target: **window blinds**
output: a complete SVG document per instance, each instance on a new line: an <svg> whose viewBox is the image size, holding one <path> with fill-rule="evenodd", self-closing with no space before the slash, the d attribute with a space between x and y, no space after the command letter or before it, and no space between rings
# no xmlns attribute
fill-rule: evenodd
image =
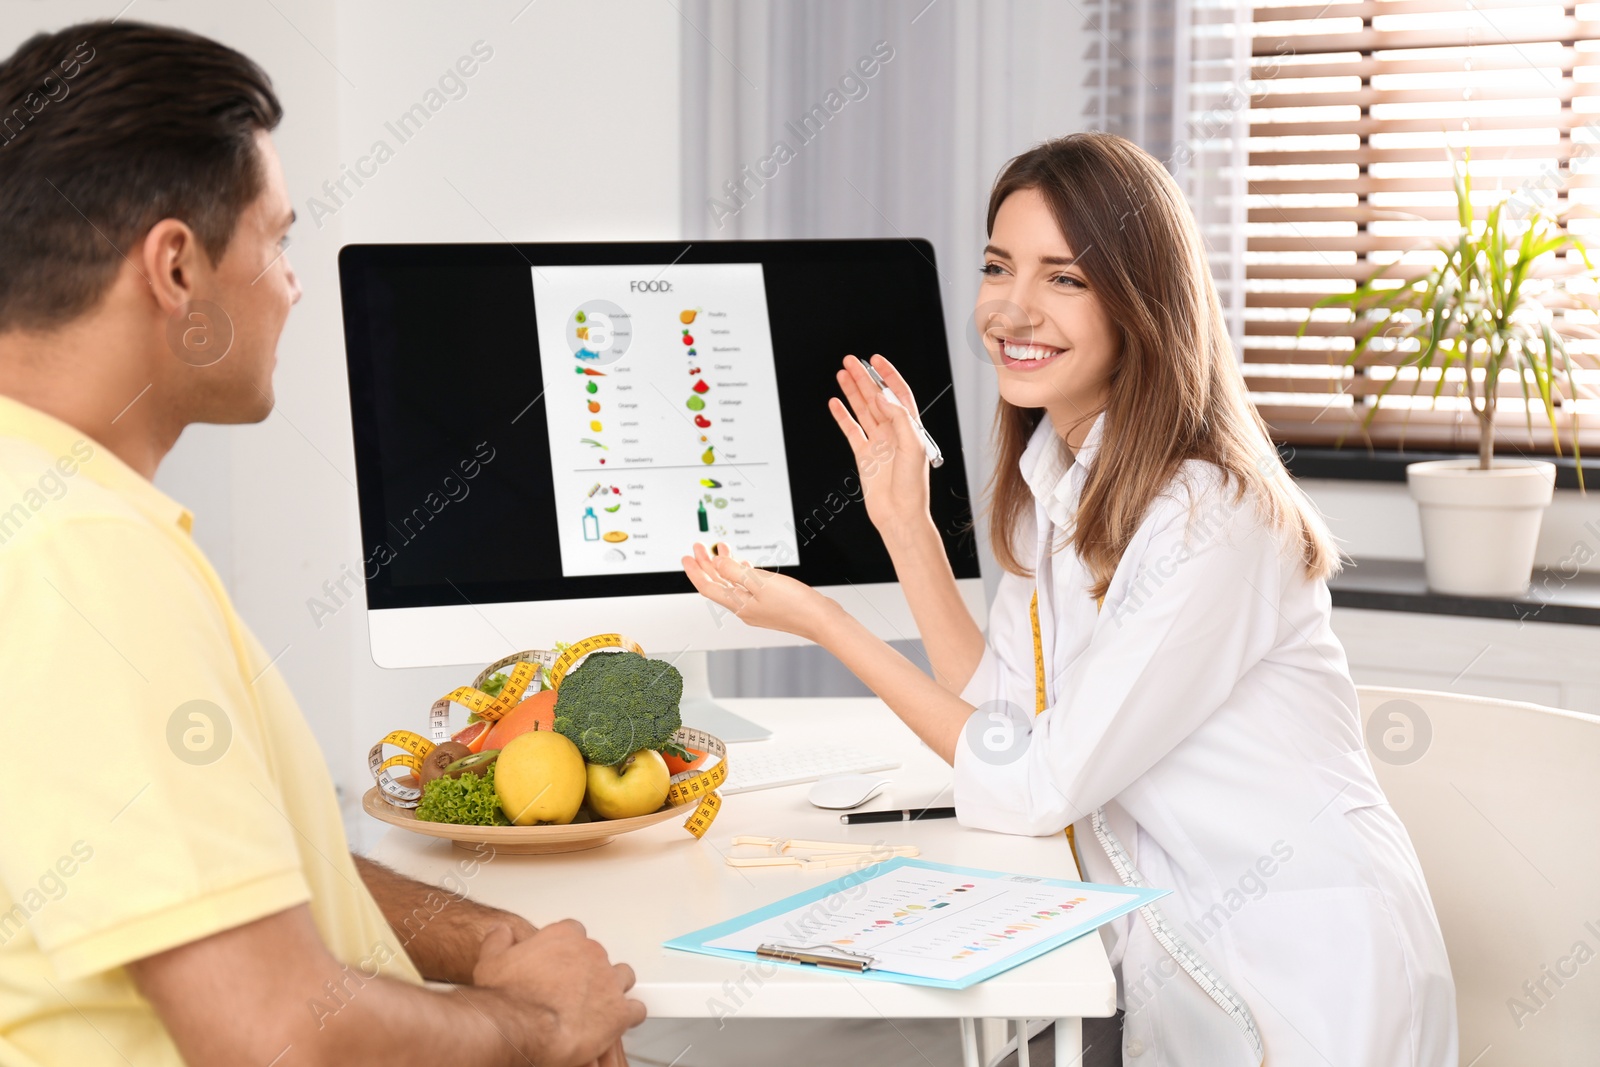
<svg viewBox="0 0 1600 1067"><path fill-rule="evenodd" d="M1312 309L1319 297L1350 290L1385 266L1387 278L1410 279L1442 259L1433 247L1458 232L1447 148L1460 160L1468 146L1476 218L1497 200L1512 199L1503 213L1565 212L1571 231L1595 241L1600 229L1600 5L1531 0L1409 0L1240 6L1230 0L1177 0L1185 17L1139 30L1120 2L1089 8L1090 111L1105 127L1127 132L1131 57L1141 32L1169 37L1187 83L1176 98L1182 118L1177 159L1197 162L1172 169L1184 183L1201 223L1253 397L1281 442L1472 451L1479 431L1463 394L1462 370L1450 369L1436 400L1439 372L1403 367L1406 346L1379 339L1354 367L1346 364L1356 339L1371 325L1340 309ZM1535 287L1577 362L1593 365L1600 350L1600 322L1573 297L1596 292L1576 254L1544 262ZM1505 452L1551 452L1548 424L1536 406L1530 420L1520 384L1508 373L1499 383L1498 448ZM1579 412L1583 447L1600 450L1600 403L1593 399L1596 371L1579 370L1579 397L1565 399L1561 414L1564 452L1571 441L1567 413Z"/></svg>

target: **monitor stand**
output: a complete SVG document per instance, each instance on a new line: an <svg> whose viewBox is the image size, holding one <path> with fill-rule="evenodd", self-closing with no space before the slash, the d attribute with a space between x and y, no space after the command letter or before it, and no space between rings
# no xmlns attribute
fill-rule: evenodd
<svg viewBox="0 0 1600 1067"><path fill-rule="evenodd" d="M711 695L707 654L703 652L685 652L675 661L684 679L684 690L680 705L681 715L684 725L703 730L728 743L769 739L772 735L772 731L719 705Z"/></svg>

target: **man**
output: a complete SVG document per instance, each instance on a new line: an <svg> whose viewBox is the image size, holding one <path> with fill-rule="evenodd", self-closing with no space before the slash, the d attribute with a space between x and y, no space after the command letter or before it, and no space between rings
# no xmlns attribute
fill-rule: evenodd
<svg viewBox="0 0 1600 1067"><path fill-rule="evenodd" d="M282 115L267 75L243 55L197 35L149 25L90 23L31 39L0 65L0 733L11 749L0 778L0 1066L172 1064L623 1064L620 1034L643 1019L644 1006L626 996L634 977L570 920L540 928L350 856L330 780L300 709L189 536L190 514L150 482L187 424L259 422L271 412L275 344L300 288L282 246L294 217L270 134ZM422 977L458 984L446 993L422 986Z"/></svg>

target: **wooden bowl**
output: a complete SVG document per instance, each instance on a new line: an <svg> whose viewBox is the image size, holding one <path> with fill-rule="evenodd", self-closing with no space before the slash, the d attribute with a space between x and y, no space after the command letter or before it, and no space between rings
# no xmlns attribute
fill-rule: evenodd
<svg viewBox="0 0 1600 1067"><path fill-rule="evenodd" d="M378 820L418 834L451 840L457 848L478 853L487 852L512 855L534 855L573 852L595 848L607 844L614 837L677 817L686 819L696 806L695 800L634 818L580 822L564 825L528 826L471 826L417 820L413 809L399 807L386 801L375 785L364 794L362 803L365 811Z"/></svg>

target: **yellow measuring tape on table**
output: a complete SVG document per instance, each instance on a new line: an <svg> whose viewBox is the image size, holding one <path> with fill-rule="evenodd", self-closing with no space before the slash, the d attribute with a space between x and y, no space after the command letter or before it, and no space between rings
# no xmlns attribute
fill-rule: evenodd
<svg viewBox="0 0 1600 1067"><path fill-rule="evenodd" d="M676 806L699 798L699 804L683 825L697 839L702 837L720 811L721 799L716 790L726 781L728 774L728 763L725 745L721 740L703 731L687 727L680 727L671 740L684 747L706 752L717 757L717 763L708 770L687 770L672 777L668 795L669 804Z"/></svg>
<svg viewBox="0 0 1600 1067"><path fill-rule="evenodd" d="M451 739L450 716L452 704L460 705L487 722L494 723L515 708L541 677L547 677L553 690L590 655L599 652L630 651L643 655L642 647L619 633L590 636L561 650L529 650L501 658L482 670L471 685L459 687L435 702L430 711L429 739L409 730L393 730L369 750L368 767L386 801L398 807L414 808L420 803L421 789L404 781L395 773L403 768L415 775L422 761L437 744ZM682 727L672 736L673 743L717 757L717 763L707 770L687 770L672 777L667 800L674 807L696 800L700 801L683 826L696 838L702 838L720 810L721 800L716 791L728 778L727 749L720 739L697 729ZM508 667L512 670L498 694L492 695L480 688L490 677ZM402 752L385 758L386 747L400 748Z"/></svg>

